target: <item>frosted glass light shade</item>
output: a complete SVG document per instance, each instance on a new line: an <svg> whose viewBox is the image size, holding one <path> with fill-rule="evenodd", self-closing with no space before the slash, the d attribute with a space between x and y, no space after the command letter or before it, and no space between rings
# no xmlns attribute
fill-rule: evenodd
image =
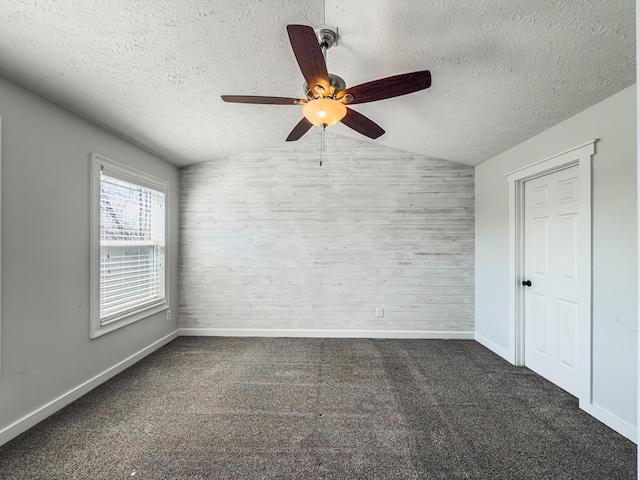
<svg viewBox="0 0 640 480"><path fill-rule="evenodd" d="M321 126L323 125L330 126L334 125L342 119L347 114L347 109L345 105L338 101L327 98L321 98L312 100L302 106L302 112L306 119L316 126Z"/></svg>

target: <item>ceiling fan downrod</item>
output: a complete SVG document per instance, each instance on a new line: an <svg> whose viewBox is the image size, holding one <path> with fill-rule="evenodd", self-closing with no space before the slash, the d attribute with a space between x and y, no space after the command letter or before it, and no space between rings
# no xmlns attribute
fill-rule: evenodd
<svg viewBox="0 0 640 480"><path fill-rule="evenodd" d="M346 83L339 75L329 74L330 91L328 93L321 85L315 85L311 88L305 81L303 88L306 96L308 100L312 100L320 98L327 97L334 99L336 94L346 88ZM323 25L314 29L326 66L327 54L327 50L334 46L338 46L338 27L335 27Z"/></svg>

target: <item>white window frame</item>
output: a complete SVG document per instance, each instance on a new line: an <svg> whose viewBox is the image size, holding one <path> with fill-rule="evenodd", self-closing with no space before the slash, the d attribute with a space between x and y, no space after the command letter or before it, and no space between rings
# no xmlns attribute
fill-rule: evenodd
<svg viewBox="0 0 640 480"><path fill-rule="evenodd" d="M169 239L169 218L170 184L166 181L124 165L94 153L91 156L91 187L90 246L90 338L94 339L105 334L158 313L170 309L169 300L170 296L169 287L169 254L170 250ZM165 250L164 273L164 301L133 310L104 324L101 324L100 311L100 247L101 243L100 234L100 182L102 173L112 177L158 191L165 194Z"/></svg>
<svg viewBox="0 0 640 480"><path fill-rule="evenodd" d="M1 191L2 178L1 175L1 168L2 160L1 162L2 142L2 117L0 117L0 199L2 198ZM2 343L1 324L0 326L0 344ZM1 364L1 359L2 355L0 353L0 376L2 371ZM1 289L2 291L1 285L1 281L0 284L0 297L1 295ZM1 212L1 202L0 200L0 212ZM0 220L0 231L2 222ZM0 306L1 304L1 297L0 299ZM1 323L1 317L0 319L0 325ZM0 246L0 250L1 252L1 248ZM0 254L0 258L1 260L1 256ZM1 309L0 307L0 311L1 313ZM1 234L0 237L1 239ZM1 279L1 274L0 277Z"/></svg>

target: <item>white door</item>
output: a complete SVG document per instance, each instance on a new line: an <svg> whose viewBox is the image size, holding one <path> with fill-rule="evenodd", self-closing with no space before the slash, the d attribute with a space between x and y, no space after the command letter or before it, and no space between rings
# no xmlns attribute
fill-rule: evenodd
<svg viewBox="0 0 640 480"><path fill-rule="evenodd" d="M524 212L524 272L523 285L525 336L525 365L575 396L579 396L578 350L579 314L581 310L579 303L580 295L578 270L579 246L579 210L578 167L574 166L530 180L525 182ZM530 287L524 284L531 281Z"/></svg>

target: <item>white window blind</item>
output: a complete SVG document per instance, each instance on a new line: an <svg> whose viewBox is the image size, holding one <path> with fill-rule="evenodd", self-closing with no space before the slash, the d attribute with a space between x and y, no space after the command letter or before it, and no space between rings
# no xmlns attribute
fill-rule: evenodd
<svg viewBox="0 0 640 480"><path fill-rule="evenodd" d="M165 193L109 175L101 167L100 182L100 284L99 304L101 325L107 325L130 313L161 303L165 302Z"/></svg>

